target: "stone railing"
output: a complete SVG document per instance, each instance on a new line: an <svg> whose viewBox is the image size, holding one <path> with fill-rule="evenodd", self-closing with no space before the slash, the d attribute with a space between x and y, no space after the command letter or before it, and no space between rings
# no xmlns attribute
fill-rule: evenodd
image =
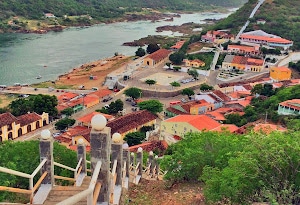
<svg viewBox="0 0 300 205"><path fill-rule="evenodd" d="M53 161L53 139L49 130L43 130L41 134L40 149L40 159L41 163L31 175L0 167L0 171L11 174L28 178L30 179L30 190L19 189L0 186L0 190L22 193L27 193L31 195L30 202L34 204L43 204L55 183L55 179L65 180L73 182L75 186L81 186L83 179L87 176L87 172L91 171L92 177L88 188L85 190L57 204L63 205L74 204L86 198L88 205L92 205L101 203L108 204L119 204L121 196L122 189L129 189L129 178L133 176L133 183L138 184L141 178L150 179L157 179L160 172L158 161L158 157L153 155L153 151L150 151L146 166L143 165L143 153L142 147L138 148L137 153L130 153L127 143L123 144L121 135L115 132L111 137L111 128L106 127L106 120L104 116L100 115L95 115L92 120L92 129L90 134L91 160L89 161L86 160L86 146L82 138L78 140L77 155L77 165L75 169ZM54 165L74 172L74 178L60 176L54 175ZM41 173L41 177L33 187L33 179L39 170ZM46 186L47 189L43 188L34 195L39 186ZM91 163L91 169L87 170L87 163Z"/></svg>

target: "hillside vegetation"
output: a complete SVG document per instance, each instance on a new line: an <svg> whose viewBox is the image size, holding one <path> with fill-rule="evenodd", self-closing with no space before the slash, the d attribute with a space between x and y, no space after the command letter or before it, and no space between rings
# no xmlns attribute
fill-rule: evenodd
<svg viewBox="0 0 300 205"><path fill-rule="evenodd" d="M84 15L88 14L97 19L118 17L127 11L134 11L143 8L165 9L170 10L202 10L217 7L236 7L240 6L248 0L229 0L225 1L221 0L149 0L46 0L20 0L11 2L10 0L2 0L0 3L0 20L8 19L13 16L22 16L31 19L39 19L43 17L43 13L53 13L56 17L61 17L64 15L72 16L79 15Z"/></svg>
<svg viewBox="0 0 300 205"><path fill-rule="evenodd" d="M261 29L268 33L271 33L294 41L294 49L299 51L300 47L300 8L300 1L290 0L266 0L256 13L253 19L250 19L251 24L247 27L246 32L249 31ZM242 27L248 18L252 10L255 6L258 0L250 0L236 12L231 15L227 18L217 23L214 27L214 29L231 29L235 34ZM260 24L256 24L256 20L261 19L267 20L264 25Z"/></svg>

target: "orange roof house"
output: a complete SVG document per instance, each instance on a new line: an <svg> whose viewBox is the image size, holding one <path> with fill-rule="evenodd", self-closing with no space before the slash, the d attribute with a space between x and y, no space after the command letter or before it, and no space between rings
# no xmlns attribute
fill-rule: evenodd
<svg viewBox="0 0 300 205"><path fill-rule="evenodd" d="M255 55L260 53L259 48L259 46L252 46L236 45L228 45L227 51L230 52L244 54L251 54Z"/></svg>
<svg viewBox="0 0 300 205"><path fill-rule="evenodd" d="M257 31L253 31L245 33L244 33L240 36L240 40L246 42L254 43L258 44L267 45L267 46L281 48L285 50L292 46L293 45L293 41L288 40L275 35L269 34L261 30L255 30Z"/></svg>
<svg viewBox="0 0 300 205"><path fill-rule="evenodd" d="M197 59L191 60L185 59L184 62L185 62L185 66L191 67L195 67L196 68L205 66L205 62L204 62L201 60Z"/></svg>
<svg viewBox="0 0 300 205"><path fill-rule="evenodd" d="M243 56L227 55L226 55L224 60L222 63L222 69L227 70L231 70L235 69L247 71L256 72L261 72L263 68L264 62L264 60L260 59L251 58Z"/></svg>
<svg viewBox="0 0 300 205"><path fill-rule="evenodd" d="M96 114L100 114L104 116L107 120L108 121L110 121L114 119L114 116L102 113L97 112L93 112L91 113L90 113L86 115L79 118L78 121L81 125L85 126L90 127L90 125L92 117L96 115Z"/></svg>
<svg viewBox="0 0 300 205"><path fill-rule="evenodd" d="M231 125L223 125L220 123L216 121L205 115L179 115L168 119L161 122L161 137L163 137L169 144L177 142L177 139L185 137L184 136L184 135L190 132L212 131L214 130L217 131L223 131L222 126L226 127L227 126L229 131L233 131L237 130L237 128Z"/></svg>
<svg viewBox="0 0 300 205"><path fill-rule="evenodd" d="M293 100L289 100L279 103L278 109L277 111L279 115L293 115L300 114L300 99L291 99Z"/></svg>
<svg viewBox="0 0 300 205"><path fill-rule="evenodd" d="M114 92L108 89L100 89L100 90L90 93L89 96L96 96L100 99L104 99L103 98L108 96Z"/></svg>
<svg viewBox="0 0 300 205"><path fill-rule="evenodd" d="M272 67L270 70L270 78L275 81L279 81L290 80L291 78L292 73L290 69L286 67Z"/></svg>
<svg viewBox="0 0 300 205"><path fill-rule="evenodd" d="M158 64L163 64L161 63L167 62L165 61L169 59L168 58L172 51L171 51L164 49L160 49L155 52L149 55L144 58L143 63L144 66L148 66L152 67Z"/></svg>
<svg viewBox="0 0 300 205"><path fill-rule="evenodd" d="M78 96L78 94L69 92L65 92L67 93L64 93L60 95L57 97L58 101L58 103L62 103L68 101L69 101L74 98Z"/></svg>

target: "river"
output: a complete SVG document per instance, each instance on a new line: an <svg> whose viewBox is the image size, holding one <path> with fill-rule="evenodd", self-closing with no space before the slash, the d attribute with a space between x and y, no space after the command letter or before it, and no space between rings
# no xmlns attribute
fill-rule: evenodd
<svg viewBox="0 0 300 205"><path fill-rule="evenodd" d="M70 28L66 29L62 32L50 32L46 34L0 34L0 85L13 85L14 83L29 84L50 80L55 80L58 76L67 72L73 68L81 65L85 63L113 56L115 52L126 55L133 55L138 48L134 47L121 46L123 43L139 39L148 35L180 35L182 34L169 32L156 33L156 27L166 25L180 25L187 22L202 23L204 19L218 19L226 17L237 9L233 9L228 13L204 13L182 14L180 18L174 18L173 22L160 21L154 23L149 21L127 22L122 22L110 24L101 24L83 28ZM35 79L41 74L42 79Z"/></svg>

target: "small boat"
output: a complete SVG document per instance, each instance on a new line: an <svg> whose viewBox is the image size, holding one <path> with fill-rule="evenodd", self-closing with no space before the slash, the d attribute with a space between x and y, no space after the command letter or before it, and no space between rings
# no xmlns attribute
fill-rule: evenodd
<svg viewBox="0 0 300 205"><path fill-rule="evenodd" d="M39 75L35 78L37 79L41 79L42 77L43 76Z"/></svg>

